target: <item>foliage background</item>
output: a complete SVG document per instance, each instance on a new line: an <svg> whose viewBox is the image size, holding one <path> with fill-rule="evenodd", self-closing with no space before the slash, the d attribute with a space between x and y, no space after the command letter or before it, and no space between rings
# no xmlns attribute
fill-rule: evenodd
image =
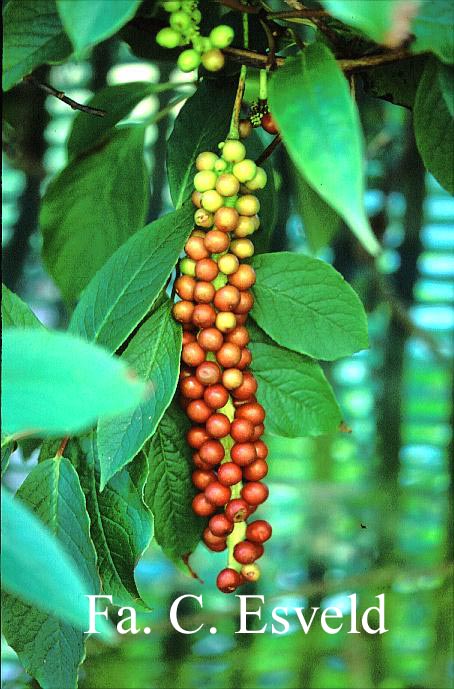
<svg viewBox="0 0 454 689"><path fill-rule="evenodd" d="M454 200L423 170L412 134L410 111L367 95L358 83L358 100L367 142L368 212L386 250L376 271L364 253L341 227L330 248L321 248L317 255L335 264L356 289L368 309L371 349L326 367L352 434L293 440L270 436L270 498L260 513L273 524L274 536L268 547L260 584L249 592L263 594L269 605L345 605L349 594L357 591L363 605L372 605L375 594L386 593L388 634L379 637L324 634L315 630L306 637L295 624L285 637L266 635L236 636L235 599L217 593L212 582L224 555L209 553L200 545L191 564L206 582L203 586L181 575L153 543L135 572L141 596L154 607L150 617L142 616L153 632L149 637L126 637L117 647L106 647L91 639L80 682L81 689L167 687L296 687L439 688L453 685L452 635L452 556L454 541L452 513L452 373L454 318ZM3 160L3 281L29 303L44 324L66 328L68 316L59 294L42 264L37 221L40 198L50 178L66 164L65 142L74 113L60 102L23 83L6 96L5 107L11 119L19 124L20 140ZM91 59L42 69L42 78L82 103L105 84L186 79L168 63L141 61L116 39L97 46ZM309 221L301 213L301 194L291 184L294 172L282 149L273 157L279 202L274 248L310 253ZM151 196L149 221L172 209L164 170L165 146L178 106L147 130L147 160ZM173 599L183 592L203 594L205 631L185 638L168 625L168 610ZM3 645L3 686L16 689L34 684L23 674L12 650ZM15 490L38 459L32 446L29 452L13 454L6 482ZM168 105L173 95L164 93L146 98L130 117L145 120ZM213 623L219 628L217 636L207 633ZM189 606L186 614L191 618L197 611Z"/></svg>

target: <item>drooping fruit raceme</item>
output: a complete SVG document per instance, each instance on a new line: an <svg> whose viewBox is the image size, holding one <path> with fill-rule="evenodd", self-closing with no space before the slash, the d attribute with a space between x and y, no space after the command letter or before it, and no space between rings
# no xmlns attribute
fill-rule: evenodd
<svg viewBox="0 0 454 689"><path fill-rule="evenodd" d="M255 270L246 262L255 252L251 237L259 227L260 202L254 192L264 188L267 181L266 172L246 156L245 146L238 140L228 139L220 144L221 156L208 151L198 154L194 182L194 229L185 246L185 256L180 262L180 275L174 284L179 300L173 306L173 316L183 327L182 369L179 382L180 402L192 424L186 439L193 450L193 482L198 491L191 505L195 513L210 520L203 534L204 544L215 553L229 548L229 560L217 579L218 588L225 593L233 592L239 585L259 578L260 570L256 562L264 553L264 543L271 537L271 526L264 520L247 521L268 495L268 488L261 480L266 476L268 448L261 438L264 431L265 410L256 398L257 382L250 369L252 358L248 345L247 317L255 301L251 289L256 279Z"/></svg>
<svg viewBox="0 0 454 689"><path fill-rule="evenodd" d="M198 2L189 0L175 1L161 2L164 10L169 13L169 26L160 30L156 37L157 43L162 47L170 49L187 46L191 46L181 52L177 61L178 67L184 72L189 72L198 68L201 63L209 71L219 71L224 65L225 60L222 50L230 45L234 37L234 32L231 26L223 24L214 27L208 36L201 36L199 26L201 19L201 13L198 7Z"/></svg>

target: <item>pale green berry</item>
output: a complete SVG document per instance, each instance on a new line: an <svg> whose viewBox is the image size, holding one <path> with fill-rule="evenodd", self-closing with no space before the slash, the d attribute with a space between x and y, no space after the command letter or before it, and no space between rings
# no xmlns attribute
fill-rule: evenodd
<svg viewBox="0 0 454 689"><path fill-rule="evenodd" d="M267 174L265 170L261 167L257 167L256 175L251 180L246 182L246 186L250 191L254 191L259 190L265 188L267 181Z"/></svg>
<svg viewBox="0 0 454 689"><path fill-rule="evenodd" d="M257 197L251 194L247 194L239 198L236 203L236 209L240 215L255 216L259 212L260 208L260 203Z"/></svg>
<svg viewBox="0 0 454 689"><path fill-rule="evenodd" d="M169 27L167 27L160 30L156 36L156 42L162 47L170 49L176 48L179 44L180 40L180 34L175 30Z"/></svg>
<svg viewBox="0 0 454 689"><path fill-rule="evenodd" d="M164 10L170 13L171 13L175 12L179 10L181 6L181 2L174 0L168 0L161 3Z"/></svg>
<svg viewBox="0 0 454 689"><path fill-rule="evenodd" d="M171 27L177 31L184 32L190 28L191 24L191 18L186 12L179 10L179 11L172 13L169 20Z"/></svg>
<svg viewBox="0 0 454 689"><path fill-rule="evenodd" d="M198 67L200 63L200 56L198 52L193 49L187 49L180 54L178 58L177 63L178 67L184 72L188 72L192 71Z"/></svg>
<svg viewBox="0 0 454 689"><path fill-rule="evenodd" d="M210 39L212 44L214 48L223 49L230 45L232 43L234 36L234 32L233 28L227 25L219 25L213 29L210 33Z"/></svg>
<svg viewBox="0 0 454 689"><path fill-rule="evenodd" d="M196 169L200 171L203 170L213 170L213 169L218 161L218 157L216 154L209 151L206 151L199 154L196 159Z"/></svg>
<svg viewBox="0 0 454 689"><path fill-rule="evenodd" d="M234 196L238 193L239 189L239 183L237 178L233 174L229 173L224 173L219 176L216 183L216 189L222 196L227 197Z"/></svg>
<svg viewBox="0 0 454 689"><path fill-rule="evenodd" d="M253 179L256 173L257 169L255 162L249 159L245 159L240 162L236 163L233 168L233 173L241 183L247 182Z"/></svg>
<svg viewBox="0 0 454 689"><path fill-rule="evenodd" d="M199 24L201 20L202 16L200 10L196 9L194 9L191 13L192 20L197 24Z"/></svg>
<svg viewBox="0 0 454 689"><path fill-rule="evenodd" d="M216 173L211 170L204 170L196 173L194 180L194 186L196 190L200 192L205 192L214 189L216 185L217 177Z"/></svg>
<svg viewBox="0 0 454 689"><path fill-rule="evenodd" d="M235 140L227 140L222 148L222 157L228 162L236 163L240 162L245 159L246 153L246 149L243 143L239 141Z"/></svg>
<svg viewBox="0 0 454 689"><path fill-rule="evenodd" d="M223 53L218 49L211 49L204 53L202 57L202 63L205 68L209 71L214 72L218 71L223 68L225 63L225 59Z"/></svg>
<svg viewBox="0 0 454 689"><path fill-rule="evenodd" d="M181 260L179 265L180 267L180 272L185 275L188 275L194 278L195 274L196 262L188 257L186 257Z"/></svg>
<svg viewBox="0 0 454 689"><path fill-rule="evenodd" d="M218 192L214 190L209 190L203 193L202 196L201 202L204 209L213 213L217 211L224 204L223 198Z"/></svg>
<svg viewBox="0 0 454 689"><path fill-rule="evenodd" d="M218 172L219 173L221 173L225 171L227 167L227 163L223 159L219 159L215 162L214 166L214 170Z"/></svg>

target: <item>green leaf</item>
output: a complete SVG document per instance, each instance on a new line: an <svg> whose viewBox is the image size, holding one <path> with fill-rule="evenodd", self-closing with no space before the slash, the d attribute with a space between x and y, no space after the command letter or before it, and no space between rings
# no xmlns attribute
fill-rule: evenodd
<svg viewBox="0 0 454 689"><path fill-rule="evenodd" d="M144 128L137 126L123 128L112 132L110 138L88 154L72 161L49 185L44 196L40 216L40 223L43 235L43 258L48 270L61 290L66 300L74 301L96 272L114 252L121 245L137 230L143 226L148 208L148 175L143 156Z"/></svg>
<svg viewBox="0 0 454 689"><path fill-rule="evenodd" d="M252 264L257 272L257 281L253 289L255 302L251 315L261 328L277 343L292 350L318 359L333 360L349 355L368 346L366 314L356 293L333 267L320 260L300 254L282 253L261 255L254 258Z"/></svg>
<svg viewBox="0 0 454 689"><path fill-rule="evenodd" d="M328 204L334 208L350 227L367 250L375 256L381 249L371 229L364 207L363 142L358 110L350 95L347 82L329 49L321 43L314 43L305 50L301 57L287 59L285 65L271 78L269 93L270 107L276 119L287 149L295 164L307 181Z"/></svg>
<svg viewBox="0 0 454 689"><path fill-rule="evenodd" d="M155 521L155 539L162 548L165 554L173 560L181 563L181 559L193 551L200 539L204 524L192 511L191 503L195 493L191 478L192 454L185 437L190 424L182 410L174 402L166 411L151 441L148 452L149 476L145 489L145 500L154 515Z"/></svg>
<svg viewBox="0 0 454 689"><path fill-rule="evenodd" d="M84 455L78 463L77 469L86 500L87 508L90 519L90 533L97 553L98 567L103 591L112 597L115 605L145 605L140 596L134 578L134 568L149 544L153 534L153 518L143 499L143 492L148 473L147 461L143 454L137 456L129 466L118 473L108 483L103 491L99 490L100 469L96 445L96 437L93 432L89 437L81 439L81 447Z"/></svg>
<svg viewBox="0 0 454 689"><path fill-rule="evenodd" d="M298 170L294 169L293 181L294 181L296 197L296 205L302 219L305 233L310 249L315 253L320 249L329 245L331 241L339 229L341 223L341 219L333 208L327 204L305 180Z"/></svg>
<svg viewBox="0 0 454 689"><path fill-rule="evenodd" d="M44 63L54 64L67 58L72 51L71 45L64 31L55 7L55 0L11 0L6 5L3 15L3 34L4 38L3 51L3 69L2 86L5 91L10 89L24 77L31 73L34 69Z"/></svg>
<svg viewBox="0 0 454 689"><path fill-rule="evenodd" d="M175 121L173 130L168 140L167 155L167 169L171 198L176 208L180 207L191 195L193 191L193 178L196 171L195 162L197 155L201 152L210 150L214 152L218 151L217 144L226 138L227 134L235 96L235 82L227 79L217 80L204 79L196 91L181 109Z"/></svg>
<svg viewBox="0 0 454 689"><path fill-rule="evenodd" d="M24 328L35 327L39 328L44 327L32 311L28 305L13 292L9 290L6 286L2 284L2 300L1 311L3 328L12 327Z"/></svg>
<svg viewBox="0 0 454 689"><path fill-rule="evenodd" d="M332 15L346 24L358 29L378 43L383 43L388 44L389 40L389 36L395 22L395 16L403 0L371 0L322 0L322 4ZM393 42L392 47L396 47Z"/></svg>
<svg viewBox="0 0 454 689"><path fill-rule="evenodd" d="M108 38L114 34L135 15L137 9L141 3L141 0L117 0L107 3L103 0L86 0L75 2L71 0L57 0L57 7L63 24L73 44L78 56L82 55L87 49Z"/></svg>
<svg viewBox="0 0 454 689"><path fill-rule="evenodd" d="M112 130L119 121L126 117L138 103L151 94L160 93L175 88L176 84L172 83L155 84L144 82L129 82L131 83L118 84L107 86L99 91L88 101L87 105L106 111L104 117L91 117L82 112L77 112L67 143L68 155L72 157L79 155L97 145L99 140L111 134Z"/></svg>
<svg viewBox="0 0 454 689"><path fill-rule="evenodd" d="M252 370L259 384L257 395L258 400L265 408L267 412L266 425L267 431L281 436L290 437L315 436L336 431L341 421L341 414L332 390L318 363L306 357L275 345L251 342L249 346L253 355Z"/></svg>
<svg viewBox="0 0 454 689"><path fill-rule="evenodd" d="M2 434L1 439L1 476L3 477L8 468L11 455L15 449L16 445L15 445L14 441L10 441L8 437Z"/></svg>
<svg viewBox="0 0 454 689"><path fill-rule="evenodd" d="M158 424L173 397L178 381L182 335L181 326L176 323L172 316L170 300L166 298L165 302L154 312L133 337L123 355L128 364L144 379L148 382L153 392L152 396L135 409L113 419L105 419L98 423L98 450L101 469L101 491L105 485L118 471L132 460L155 431Z"/></svg>
<svg viewBox="0 0 454 689"><path fill-rule="evenodd" d="M451 0L430 0L421 4L415 17L412 22L411 31L415 35L416 39L410 48L414 52L421 52L430 51L436 54L442 62L450 64L454 63L454 6Z"/></svg>
<svg viewBox="0 0 454 689"><path fill-rule="evenodd" d="M124 362L107 354L103 349L85 342L67 333L46 331L39 329L14 329L5 329L3 334L2 411L4 430L7 434L14 435L26 434L40 437L75 434L93 425L98 417L109 416L137 406L143 399L146 388L144 383L131 374Z"/></svg>
<svg viewBox="0 0 454 689"><path fill-rule="evenodd" d="M454 152L453 148L454 134L454 68L442 64L433 59L428 62L417 90L414 111L414 127L417 146L425 166L428 170L449 193L454 195Z"/></svg>
<svg viewBox="0 0 454 689"><path fill-rule="evenodd" d="M99 579L96 569L96 555L89 533L89 522L82 490L75 470L68 460L61 458L48 460L36 466L24 481L17 494L27 511L20 507L14 511L22 522L12 524L9 537L18 541L10 546L26 570L10 573L15 576L22 596L28 586L29 601L39 599L46 608L55 608L59 618L9 594L3 595L3 631L7 641L15 650L26 671L37 679L42 689L69 689L76 686L78 668L84 657L85 634L70 623L60 620L64 609L73 610L74 622L88 629L88 605L82 608L82 595L88 592L92 595L99 593ZM33 521L27 517L29 509L35 514ZM33 561L35 565L34 572L29 571ZM19 554L17 544L22 546ZM40 526L35 525L37 520L41 522Z"/></svg>
<svg viewBox="0 0 454 689"><path fill-rule="evenodd" d="M377 66L361 72L361 78L363 82L365 91L369 94L377 98L381 98L394 104L404 106L408 108L413 108L419 82L428 58L427 54L414 57L381 66Z"/></svg>
<svg viewBox="0 0 454 689"><path fill-rule="evenodd" d="M160 218L133 235L123 246L119 248L90 282L74 312L70 325L71 331L91 340L103 345L113 352L119 347L152 307L170 274L178 258L193 227L193 206L189 204L183 208Z"/></svg>

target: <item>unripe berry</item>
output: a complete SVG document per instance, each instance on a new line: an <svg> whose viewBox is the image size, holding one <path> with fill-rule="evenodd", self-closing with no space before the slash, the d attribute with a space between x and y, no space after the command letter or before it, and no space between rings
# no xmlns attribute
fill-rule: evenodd
<svg viewBox="0 0 454 689"><path fill-rule="evenodd" d="M245 326L237 326L236 328L227 334L225 338L226 342L230 342L235 344L242 348L246 346L250 342L249 332ZM250 394L255 394L254 392Z"/></svg>
<svg viewBox="0 0 454 689"><path fill-rule="evenodd" d="M204 427L198 426L192 426L188 431L186 435L186 439L190 447L194 449L199 449L206 440L209 440L209 436Z"/></svg>
<svg viewBox="0 0 454 689"><path fill-rule="evenodd" d="M182 3L177 0L165 0L162 4L163 9L168 13L172 13L177 11L181 9L181 4Z"/></svg>
<svg viewBox="0 0 454 689"><path fill-rule="evenodd" d="M241 583L241 575L235 570L231 568L225 568L218 574L216 582L218 588L221 592L226 593L231 593L235 591Z"/></svg>
<svg viewBox="0 0 454 689"><path fill-rule="evenodd" d="M219 312L216 316L216 327L223 333L227 333L232 330L236 327L236 319L235 315L231 312Z"/></svg>
<svg viewBox="0 0 454 689"><path fill-rule="evenodd" d="M256 544L249 541L243 541L235 545L233 553L234 557L236 561L242 564L249 564L253 562L257 559L259 550L257 549Z"/></svg>
<svg viewBox="0 0 454 689"><path fill-rule="evenodd" d="M198 171L205 170L213 170L217 161L219 160L217 155L209 151L200 153L197 157L195 165Z"/></svg>
<svg viewBox="0 0 454 689"><path fill-rule="evenodd" d="M256 402L244 404L237 408L235 412L235 418L245 418L251 421L255 425L262 424L265 418L265 412L262 406Z"/></svg>
<svg viewBox="0 0 454 689"><path fill-rule="evenodd" d="M221 24L216 27L210 32L209 37L212 44L214 48L223 49L227 47L232 43L234 36L234 32L233 28L225 24Z"/></svg>
<svg viewBox="0 0 454 689"><path fill-rule="evenodd" d="M255 175L253 179L247 182L246 183L246 187L251 191L261 190L266 187L267 181L267 175L266 171L262 168L258 167Z"/></svg>
<svg viewBox="0 0 454 689"><path fill-rule="evenodd" d="M218 266L220 271L227 275L231 275L237 271L239 266L239 260L234 254L228 253L221 256L218 260Z"/></svg>
<svg viewBox="0 0 454 689"><path fill-rule="evenodd" d="M230 173L221 174L217 179L216 184L216 189L222 196L227 197L234 196L238 193L239 189L239 182L235 175Z"/></svg>
<svg viewBox="0 0 454 689"><path fill-rule="evenodd" d="M181 359L189 366L195 367L201 364L205 359L205 352L200 345L196 342L191 342L183 346L182 351Z"/></svg>
<svg viewBox="0 0 454 689"><path fill-rule="evenodd" d="M205 490L205 495L207 500L218 507L223 506L230 500L231 494L231 489L228 487L223 485L217 481L214 481L209 484Z"/></svg>
<svg viewBox="0 0 454 689"><path fill-rule="evenodd" d="M194 304L190 301L184 301L184 300L174 304L172 310L173 316L175 320L181 323L187 324L192 322L192 320L194 309ZM235 318L235 316L232 317Z"/></svg>
<svg viewBox="0 0 454 689"><path fill-rule="evenodd" d="M195 285L193 297L197 303L210 304L215 296L216 291L212 283L204 281L200 281Z"/></svg>
<svg viewBox="0 0 454 689"><path fill-rule="evenodd" d="M245 238L241 239L237 239L232 242L230 247L233 254L235 254L239 259L243 259L252 257L254 253L254 244L249 240Z"/></svg>
<svg viewBox="0 0 454 689"><path fill-rule="evenodd" d="M241 349L234 343L224 343L221 347L216 354L216 359L220 365L224 368L235 368L241 359Z"/></svg>
<svg viewBox="0 0 454 689"><path fill-rule="evenodd" d="M218 209L222 207L223 203L223 198L216 190L212 189L212 190L205 191L202 195L201 203L203 208L211 213L215 213Z"/></svg>
<svg viewBox="0 0 454 689"><path fill-rule="evenodd" d="M249 349L245 348L244 347L241 351L241 357L240 361L236 364L237 368L238 368L242 371L246 368L250 366L252 361L252 355ZM238 320L238 315L237 317L237 322Z"/></svg>
<svg viewBox="0 0 454 689"><path fill-rule="evenodd" d="M267 475L268 471L268 466L265 460L259 458L247 466L243 470L243 475L246 480L251 481L259 481Z"/></svg>
<svg viewBox="0 0 454 689"><path fill-rule="evenodd" d="M188 240L185 246L185 251L189 258L196 261L209 256L209 253L205 246L204 242L204 238L197 236L192 236Z"/></svg>
<svg viewBox="0 0 454 689"><path fill-rule="evenodd" d="M199 455L202 461L211 466L214 466L221 463L225 455L225 451L223 446L219 440L210 439L203 443L199 450ZM212 410L209 411L212 413Z"/></svg>
<svg viewBox="0 0 454 689"><path fill-rule="evenodd" d="M249 181L253 179L256 173L257 169L255 162L249 159L245 159L240 162L236 163L233 167L233 175L237 178L239 182L244 183Z"/></svg>
<svg viewBox="0 0 454 689"><path fill-rule="evenodd" d="M222 375L222 383L228 390L232 390L240 386L242 382L243 378L243 374L239 369L235 368L229 368L224 371Z"/></svg>
<svg viewBox="0 0 454 689"><path fill-rule="evenodd" d="M180 261L179 268L180 266L180 271L183 275L187 275L193 277L195 276L195 269L196 265L195 261L189 258L184 258Z"/></svg>
<svg viewBox="0 0 454 689"><path fill-rule="evenodd" d="M215 512L216 508L214 505L207 500L204 493L198 493L194 498L192 502L192 509L198 516L205 517L211 516Z"/></svg>
<svg viewBox="0 0 454 689"><path fill-rule="evenodd" d="M235 237L242 238L246 237L254 233L256 230L255 224L253 218L248 216L240 215L239 218L238 223L234 231Z"/></svg>
<svg viewBox="0 0 454 689"><path fill-rule="evenodd" d="M197 399L190 402L186 410L186 414L190 420L196 423L205 423L212 414L212 409L201 399Z"/></svg>
<svg viewBox="0 0 454 689"><path fill-rule="evenodd" d="M203 491L208 485L212 481L216 480L216 476L214 472L205 470L196 469L192 474L192 481L195 487Z"/></svg>
<svg viewBox="0 0 454 689"><path fill-rule="evenodd" d="M228 418L225 414L219 413L215 413L210 416L206 423L206 429L208 433L211 437L219 439L225 437L229 434L230 428L230 422Z"/></svg>
<svg viewBox="0 0 454 689"><path fill-rule="evenodd" d="M205 387L199 382L195 376L189 376L184 378L180 382L180 390L183 396L189 399L199 399L203 397Z"/></svg>
<svg viewBox="0 0 454 689"><path fill-rule="evenodd" d="M232 533L234 527L234 523L227 518L224 514L217 514L212 517L211 516L208 526L213 534L219 537L225 537Z"/></svg>
<svg viewBox="0 0 454 689"><path fill-rule="evenodd" d="M219 270L218 265L213 259L209 258L205 258L198 261L195 266L195 276L200 280L210 282L215 279L218 274Z"/></svg>
<svg viewBox="0 0 454 689"><path fill-rule="evenodd" d="M219 409L225 406L229 398L229 393L223 385L218 384L210 386L205 389L203 397L205 402L213 409Z"/></svg>
<svg viewBox="0 0 454 689"><path fill-rule="evenodd" d="M249 563L251 564L246 564L242 566L241 570L241 574L247 582L254 582L258 581L261 575L260 568L254 563Z"/></svg>
<svg viewBox="0 0 454 689"><path fill-rule="evenodd" d="M204 385L214 385L219 383L221 376L221 372L218 365L214 362L210 361L203 361L196 369L196 378Z"/></svg>
<svg viewBox="0 0 454 689"><path fill-rule="evenodd" d="M241 119L239 122L239 130L240 138L243 139L249 137L252 132L253 127L249 119Z"/></svg>
<svg viewBox="0 0 454 689"><path fill-rule="evenodd" d="M177 60L177 64L180 70L184 72L190 72L196 69L200 65L201 59L200 54L196 50L192 49L187 49L182 52L179 56Z"/></svg>
<svg viewBox="0 0 454 689"><path fill-rule="evenodd" d="M219 230L223 232L231 232L235 230L237 226L239 219L239 215L235 208L224 206L217 210L214 216L214 221L215 227Z"/></svg>
<svg viewBox="0 0 454 689"><path fill-rule="evenodd" d="M169 49L175 48L179 45L181 36L180 36L179 32L174 29L169 27L164 27L166 28L161 29L156 36L156 42L162 47Z"/></svg>
<svg viewBox="0 0 454 689"><path fill-rule="evenodd" d="M238 418L232 421L230 429L230 434L235 442L240 443L246 443L252 440L254 433L254 426L250 420Z"/></svg>
<svg viewBox="0 0 454 689"><path fill-rule="evenodd" d="M214 169L219 173L220 173L224 172L227 168L227 163L226 161L222 159L218 159L215 164Z"/></svg>
<svg viewBox="0 0 454 689"><path fill-rule="evenodd" d="M225 485L229 486L234 485L242 480L242 469L238 465L233 462L226 462L219 467L218 472L218 478L219 482Z"/></svg>
<svg viewBox="0 0 454 689"><path fill-rule="evenodd" d="M225 509L225 514L228 519L236 523L244 521L247 519L249 512L249 507L247 503L244 499L240 498L236 498L229 502Z"/></svg>
<svg viewBox="0 0 454 689"><path fill-rule="evenodd" d="M214 48L202 54L202 63L205 68L209 71L214 72L218 71L223 68L225 63L225 59L223 53L218 49Z"/></svg>
<svg viewBox="0 0 454 689"><path fill-rule="evenodd" d="M260 208L260 203L257 197L251 194L246 194L239 197L236 203L236 209L240 215L245 215L251 217L255 215L259 212ZM202 205L203 203L203 196L202 198Z"/></svg>
<svg viewBox="0 0 454 689"><path fill-rule="evenodd" d="M216 328L211 327L201 330L198 335L198 343L205 351L216 352L222 347L223 343L223 336L221 332Z"/></svg>
<svg viewBox="0 0 454 689"><path fill-rule="evenodd" d="M201 303L202 304L197 304L194 308L192 316L192 323L196 326L200 328L207 328L213 326L216 320L216 313L213 307L209 304Z"/></svg>
<svg viewBox="0 0 454 689"><path fill-rule="evenodd" d="M253 443L249 442L243 442L239 443L235 443L232 447L230 453L232 461L240 467L244 467L250 464L257 459L255 447ZM246 500L248 499L242 495Z"/></svg>
<svg viewBox="0 0 454 689"><path fill-rule="evenodd" d="M214 307L221 311L236 311L237 308L240 302L240 293L238 289L231 285L227 285L217 290L214 297Z"/></svg>
<svg viewBox="0 0 454 689"><path fill-rule="evenodd" d="M199 208L194 214L194 221L196 225L203 228L208 229L212 227L214 222L214 217L212 213L203 208ZM202 203L202 196L201 201Z"/></svg>
<svg viewBox="0 0 454 689"><path fill-rule="evenodd" d="M203 170L198 172L197 172L194 178L194 186L196 190L202 193L215 188L217 180L217 176L215 172L211 170ZM202 199L203 202L203 196Z"/></svg>
<svg viewBox="0 0 454 689"><path fill-rule="evenodd" d="M260 482L249 482L242 488L241 493L241 497L249 504L253 506L258 505L262 503L267 499L269 492L268 487L264 484Z"/></svg>
<svg viewBox="0 0 454 689"><path fill-rule="evenodd" d="M241 161L245 158L246 154L246 149L244 145L240 141L234 140L227 140L224 144L222 151L222 157L228 162L237 163Z"/></svg>
<svg viewBox="0 0 454 689"><path fill-rule="evenodd" d="M236 287L241 291L249 289L251 287L255 284L256 278L255 270L249 265L245 264L241 264L236 272L228 276L228 282Z"/></svg>
<svg viewBox="0 0 454 689"><path fill-rule="evenodd" d="M246 531L246 538L252 542L261 544L267 541L271 537L272 533L272 527L267 521L263 520L257 520L248 524Z"/></svg>
<svg viewBox="0 0 454 689"><path fill-rule="evenodd" d="M190 28L191 24L191 19L189 15L185 12L180 10L181 11L172 12L169 19L170 26L176 31L180 33L184 32Z"/></svg>
<svg viewBox="0 0 454 689"><path fill-rule="evenodd" d="M271 134L278 134L278 129L277 125L272 116L269 112L262 117L261 124L262 128L266 131Z"/></svg>
<svg viewBox="0 0 454 689"><path fill-rule="evenodd" d="M230 240L228 236L225 232L216 229L208 231L206 235L204 241L205 246L208 251L215 254L224 252L229 246Z"/></svg>

